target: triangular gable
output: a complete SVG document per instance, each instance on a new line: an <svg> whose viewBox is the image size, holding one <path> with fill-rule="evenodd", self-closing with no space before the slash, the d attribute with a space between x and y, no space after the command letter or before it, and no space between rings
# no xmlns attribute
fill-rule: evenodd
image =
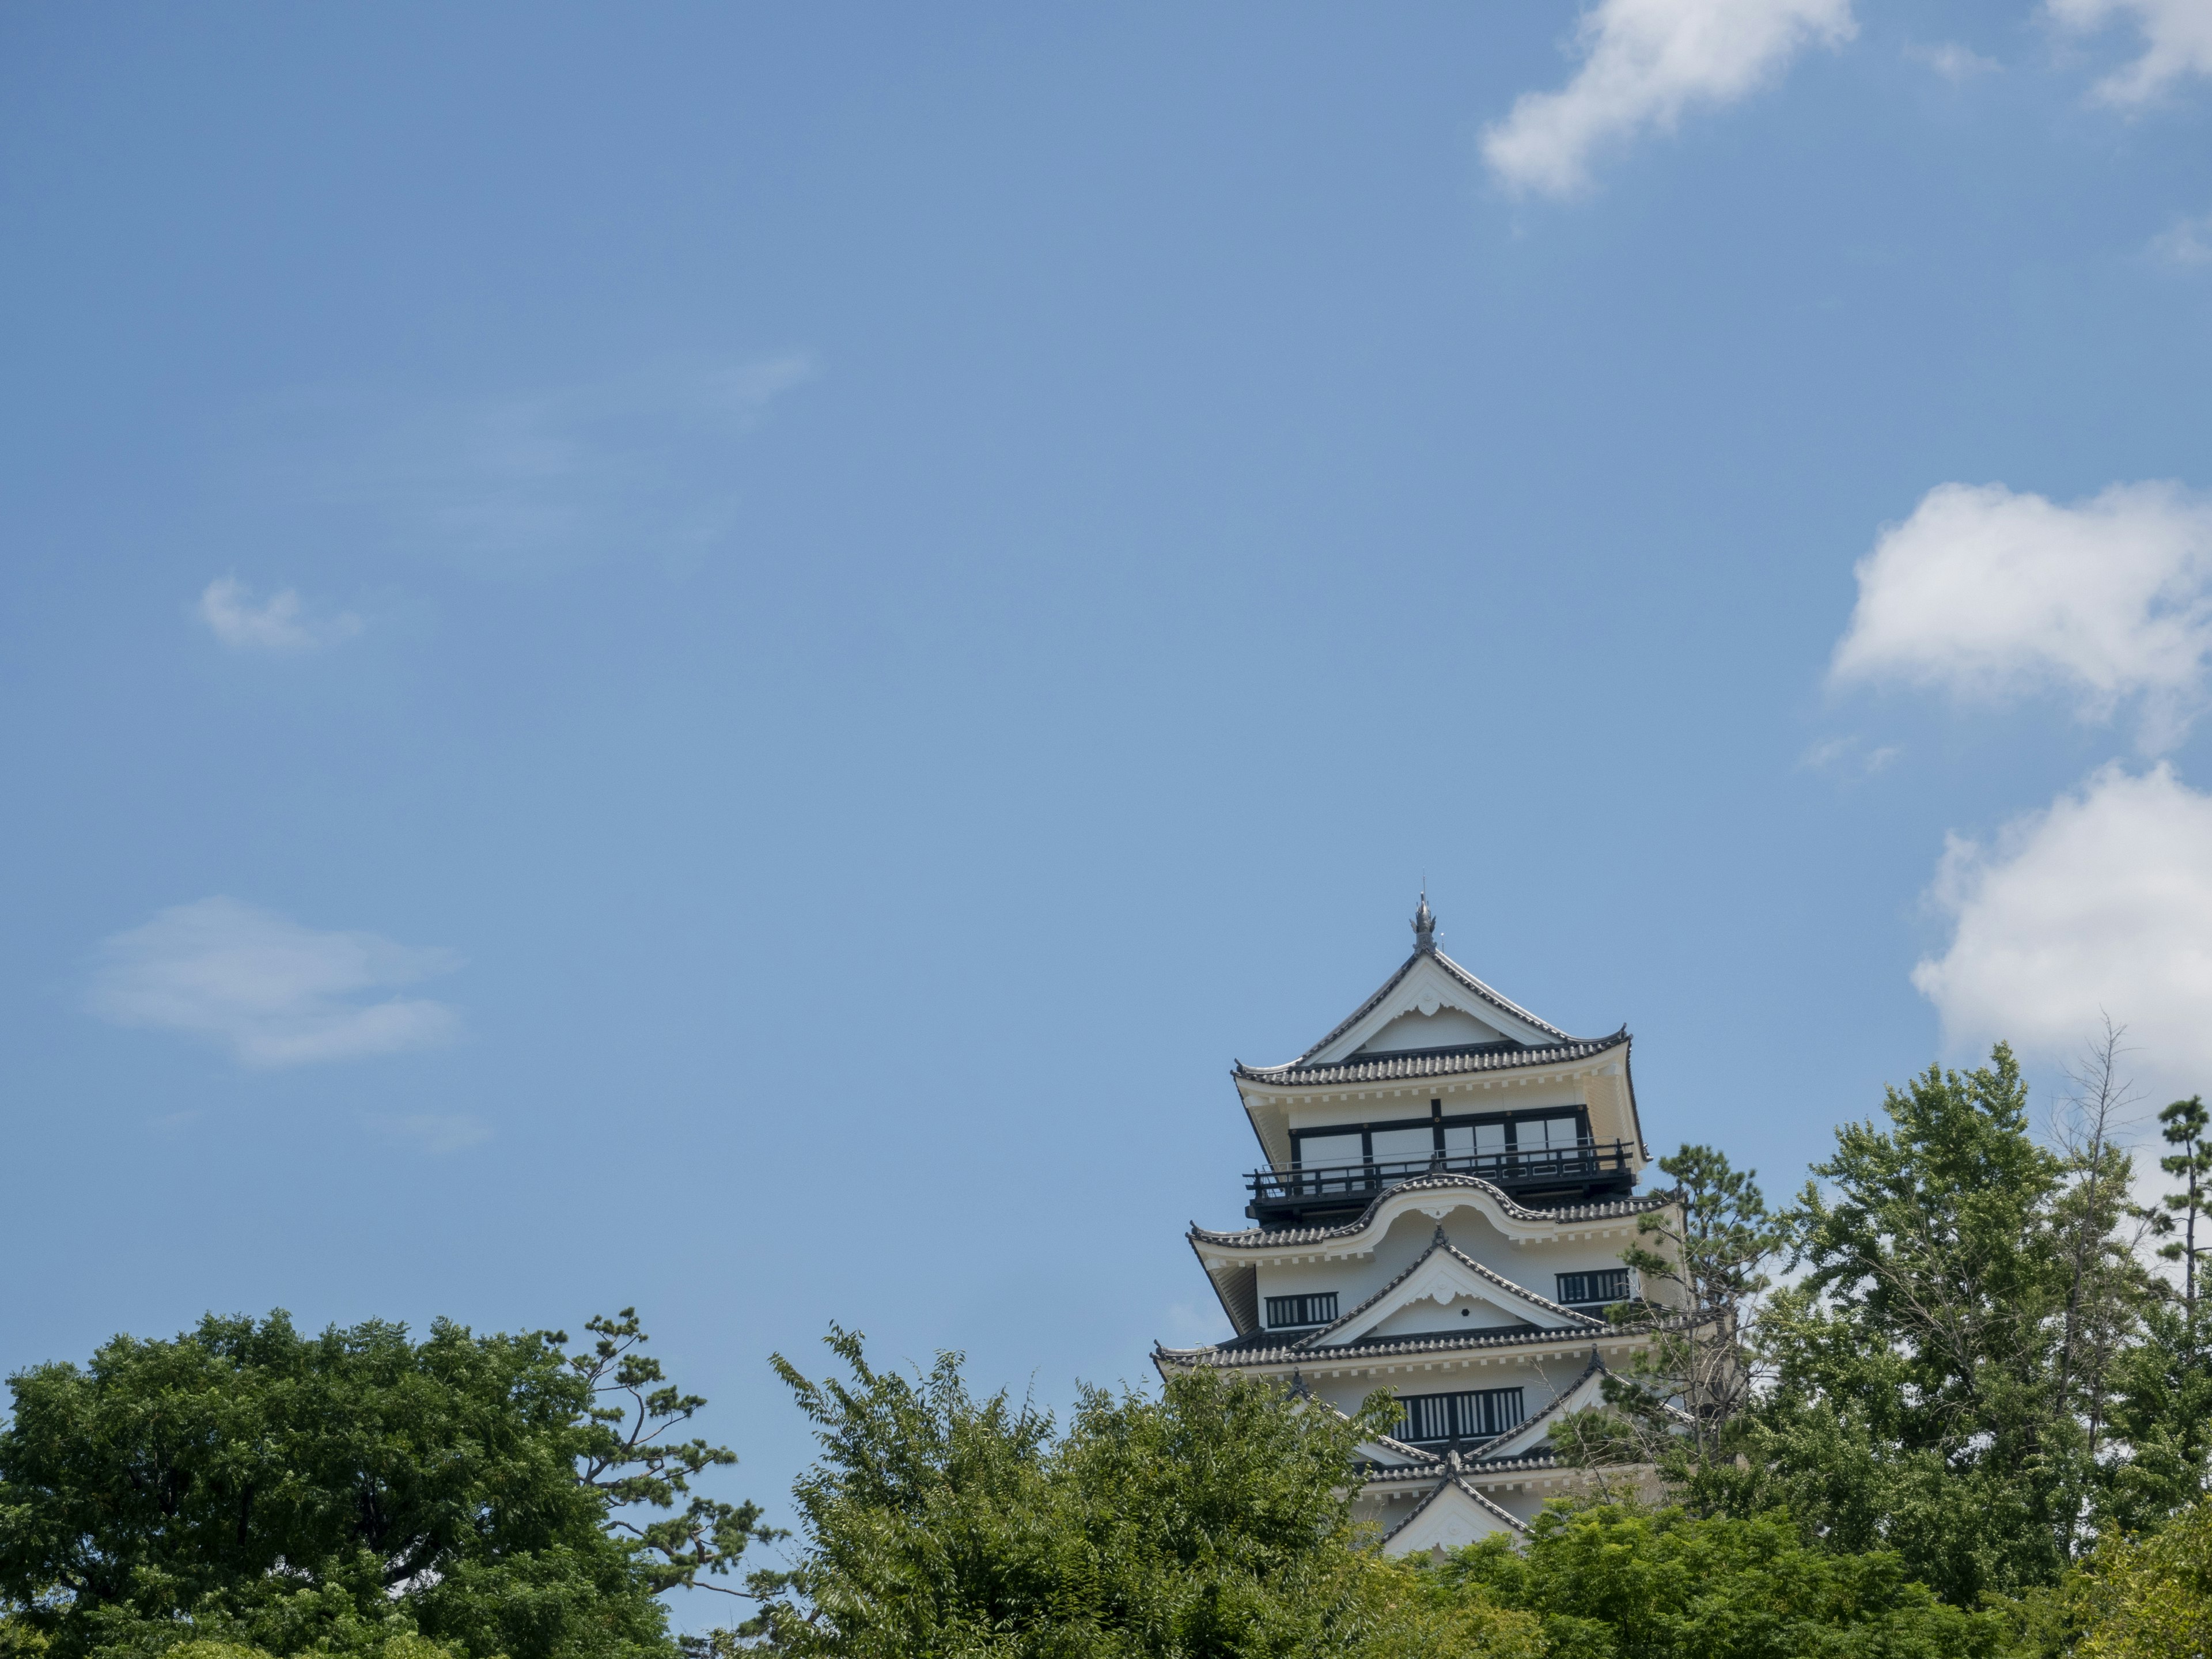
<svg viewBox="0 0 2212 1659"><path fill-rule="evenodd" d="M1520 1286L1460 1251L1448 1241L1440 1224L1429 1247L1403 1272L1355 1308L1299 1345L1311 1349L1352 1343L1395 1312L1426 1298L1444 1305L1461 1296L1486 1302L1538 1328L1566 1330L1601 1328L1602 1322L1577 1313Z"/></svg>
<svg viewBox="0 0 2212 1659"><path fill-rule="evenodd" d="M1459 1479L1448 1475L1401 1521L1385 1535L1382 1547L1386 1555L1399 1556L1423 1553L1434 1548L1456 1549L1500 1532L1516 1536L1525 1534L1526 1528L1510 1512Z"/></svg>
<svg viewBox="0 0 2212 1659"><path fill-rule="evenodd" d="M1602 1383L1607 1370L1594 1349L1591 1362L1579 1377L1550 1403L1512 1430L1476 1448L1470 1456L1482 1460L1521 1456L1542 1445L1548 1438L1552 1425L1571 1413L1603 1404Z"/></svg>
<svg viewBox="0 0 2212 1659"><path fill-rule="evenodd" d="M1384 1041L1391 1051L1503 1039L1536 1048L1573 1040L1570 1036L1504 997L1443 953L1431 949L1417 951L1355 1013L1291 1063L1294 1067L1334 1064L1358 1051L1409 1016L1419 1017ZM1435 1019L1446 1011L1455 1011L1460 1018L1438 1028L1443 1042L1423 1041L1418 1019Z"/></svg>

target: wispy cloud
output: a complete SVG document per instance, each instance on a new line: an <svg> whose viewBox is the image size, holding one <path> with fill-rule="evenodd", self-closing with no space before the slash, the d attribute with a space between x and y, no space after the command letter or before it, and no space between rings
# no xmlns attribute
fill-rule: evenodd
<svg viewBox="0 0 2212 1659"><path fill-rule="evenodd" d="M1907 58L1924 64L1955 85L1979 75L1996 72L2002 67L1996 60L1977 53L1961 43L1952 41L1930 45L1917 44L1905 48Z"/></svg>
<svg viewBox="0 0 2212 1659"><path fill-rule="evenodd" d="M284 588L256 605L251 589L234 576L212 580L200 595L196 611L200 620L222 643L234 650L297 655L326 647L357 634L362 626L360 617L350 613L319 614L312 612L296 591Z"/></svg>
<svg viewBox="0 0 2212 1659"><path fill-rule="evenodd" d="M1669 131L1692 106L1732 104L1770 82L1808 45L1839 46L1856 32L1849 0L1602 0L1579 19L1576 37L1582 64L1563 90L1522 94L1505 119L1485 131L1480 149L1493 174L1514 192L1568 196L1587 188L1595 155L1647 131Z"/></svg>
<svg viewBox="0 0 2212 1659"><path fill-rule="evenodd" d="M1187 1301L1178 1301L1168 1305L1161 1323L1166 1338L1173 1346L1193 1346L1221 1341L1233 1334L1233 1328L1218 1306L1202 1305Z"/></svg>
<svg viewBox="0 0 2212 1659"><path fill-rule="evenodd" d="M2138 1071L2149 1085L2189 1093L2212 1076L2212 798L2185 786L2166 763L2137 775L2108 764L2075 791L2007 825L1990 844L1951 836L1929 896L1951 924L1948 945L1915 967L1913 984L1936 1005L1954 1049L2007 1037L2031 1054L2068 1061L2106 1012L2128 1027Z"/></svg>
<svg viewBox="0 0 2212 1659"><path fill-rule="evenodd" d="M1836 772L1859 777L1871 776L1887 769L1904 752L1899 745L1868 746L1856 735L1826 740L1810 746L1800 757L1800 764L1808 769Z"/></svg>
<svg viewBox="0 0 2212 1659"><path fill-rule="evenodd" d="M355 515L395 548L493 572L523 573L629 553L684 562L726 536L735 520L737 500L728 467L732 445L757 427L775 399L816 374L809 357L798 354L732 366L652 370L609 381L457 403L383 422L344 448L343 457L313 470L319 500Z"/></svg>
<svg viewBox="0 0 2212 1659"><path fill-rule="evenodd" d="M2186 267L2212 264L2212 213L2199 216L2178 218L2166 230L2153 239L2148 248L2154 258Z"/></svg>
<svg viewBox="0 0 2212 1659"><path fill-rule="evenodd" d="M2132 63L2096 83L2091 96L2097 101L2121 107L2138 107L2158 100L2190 76L2212 76L2212 4L2206 0L2049 0L2048 13L2063 28L2084 33L2100 31L2122 20L2133 21L2143 39L2143 51Z"/></svg>
<svg viewBox="0 0 2212 1659"><path fill-rule="evenodd" d="M117 1024L177 1032L219 1043L244 1066L268 1068L363 1058L440 1045L457 1036L460 1022L454 1008L432 1000L381 994L458 968L461 958L449 950L404 946L370 933L311 930L278 914L222 896L160 911L146 924L109 938L100 946L89 1001L94 1012Z"/></svg>
<svg viewBox="0 0 2212 1659"><path fill-rule="evenodd" d="M2168 482L2118 485L2070 507L1996 485L1944 484L1930 491L1905 523L1887 527L1856 569L1859 600L1831 671L1837 682L1895 680L1944 690L1960 697L1998 701L2045 687L2072 692L2084 718L2109 719L2124 700L2141 699L2140 746L2153 754L2178 744L2203 704L2212 650L2212 502Z"/></svg>
<svg viewBox="0 0 2212 1659"><path fill-rule="evenodd" d="M370 1119L371 1125L393 1138L409 1142L433 1155L447 1154L483 1143L491 1137L491 1128L472 1115L414 1115Z"/></svg>

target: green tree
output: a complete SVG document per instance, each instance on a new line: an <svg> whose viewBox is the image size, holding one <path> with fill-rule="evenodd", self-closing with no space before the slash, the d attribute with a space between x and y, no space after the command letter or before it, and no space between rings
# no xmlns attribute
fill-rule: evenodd
<svg viewBox="0 0 2212 1659"><path fill-rule="evenodd" d="M2082 1633L2073 1651L2078 1659L2201 1659L2212 1650L2212 1498L2202 1498L2156 1534L2138 1540L2116 1532L2103 1539L2084 1571L2070 1584L2069 1601Z"/></svg>
<svg viewBox="0 0 2212 1659"><path fill-rule="evenodd" d="M979 1398L965 1384L957 1355L940 1354L929 1372L912 1378L871 1366L859 1335L834 1328L828 1342L851 1375L817 1382L779 1357L774 1363L817 1426L822 1459L795 1486L804 1547L794 1569L756 1576L764 1610L750 1632L774 1650L851 1659L928 1659L953 1655L1058 1659L1171 1655L1190 1659L1412 1651L1413 1626L1449 1623L1353 1547L1351 1465L1358 1438L1395 1420L1395 1406L1379 1395L1357 1421L1273 1386L1206 1370L1170 1377L1158 1399L1086 1389L1063 1436L1048 1417L1000 1393Z"/></svg>
<svg viewBox="0 0 2212 1659"><path fill-rule="evenodd" d="M2165 1291L2142 1315L2142 1339L2120 1356L2114 1368L2113 1430L2127 1453L2115 1463L2100 1506L2101 1521L2127 1534L2153 1529L2168 1515L2197 1500L2212 1483L2212 1336L2204 1311L2199 1263L2209 1243L2199 1243L2208 1182L2212 1182L2212 1140L2207 1140L2208 1115L2200 1097L2169 1104L2160 1115L2165 1140L2178 1150L2160 1159L2162 1170L2182 1180L2180 1190L2166 1194L2160 1206L2137 1213L2169 1240L2160 1254L2183 1265L2184 1277L2178 1295L2161 1281L2156 1288Z"/></svg>
<svg viewBox="0 0 2212 1659"><path fill-rule="evenodd" d="M597 1344L572 1357L560 1332L481 1336L441 1321L422 1342L381 1321L303 1337L281 1311L264 1320L212 1317L171 1341L114 1338L86 1366L46 1364L9 1378L14 1409L0 1437L0 1604L57 1659L91 1653L155 1653L198 1638L270 1650L379 1653L416 1636L463 1654L526 1659L672 1652L656 1590L723 1571L757 1528L757 1511L694 1499L688 1480L729 1455L698 1442L660 1443L702 1401L671 1389L644 1355L633 1311L591 1323ZM683 1502L682 1512L659 1522L632 1517Z"/></svg>
<svg viewBox="0 0 2212 1659"><path fill-rule="evenodd" d="M2163 1237L2179 1231L2181 1236L2161 1246L2160 1255L2184 1265L2183 1301L2192 1322L2197 1316L2199 1291L2198 1263L2212 1249L2212 1238L2199 1245L2199 1223L2206 1210L2208 1188L2212 1188L2212 1118L2199 1096L2171 1103L2160 1113L2163 1139L2178 1150L2160 1158L2162 1171L2182 1178L2182 1188L2164 1197L2161 1209L2149 1213L2154 1230Z"/></svg>
<svg viewBox="0 0 2212 1659"><path fill-rule="evenodd" d="M2134 1097L2119 1073L2124 1030L2106 1017L2101 1035L2088 1045L2081 1067L2068 1073L2075 1091L2061 1102L2053 1126L2063 1176L2051 1200L2049 1217L2060 1253L2066 1286L2052 1376L2052 1409L2081 1426L2075 1485L2099 1485L2112 1460L2107 1439L2118 1369L2141 1334L2142 1316L2155 1299L2154 1285L2123 1226L2136 1212L2128 1200L2133 1163L2114 1137ZM2075 1552L2084 1506L2078 1504L2061 1519L2062 1542L2069 1556Z"/></svg>
<svg viewBox="0 0 2212 1659"><path fill-rule="evenodd" d="M1911 1571L1959 1605L2057 1580L2090 1482L2086 1439L2062 1374L2068 1302L2075 1285L2062 1214L2069 1193L2069 1161L2036 1143L2029 1130L2027 1088L2009 1049L1999 1044L1987 1066L1964 1073L1936 1067L1885 1097L1886 1127L1860 1121L1838 1129L1837 1148L1787 1217L1801 1279L1770 1301L1761 1340L1776 1379L1745 1436L1744 1450L1758 1475L1739 1503L1780 1504L1842 1551L1899 1550ZM2108 1181L2100 1215L2113 1209Z"/></svg>
<svg viewBox="0 0 2212 1659"><path fill-rule="evenodd" d="M1650 1510L1629 1503L1554 1507L1540 1517L1524 1549L1498 1535L1455 1553L1431 1571L1449 1595L1535 1617L1548 1655L1562 1659L1995 1659L2012 1641L2014 1621L2001 1611L1969 1611L1946 1605L1911 1577L1902 1558L1889 1551L1848 1554L1809 1547L1787 1516L1693 1517L1678 1507Z"/></svg>
<svg viewBox="0 0 2212 1659"><path fill-rule="evenodd" d="M1719 1494L1739 1483L1734 1463L1734 1427L1753 1401L1753 1365L1748 1345L1762 1295L1770 1286L1765 1267L1784 1237L1751 1171L1736 1171L1724 1154L1707 1146L1686 1145L1658 1166L1676 1182L1673 1204L1638 1218L1638 1238L1620 1256L1642 1278L1645 1298L1609 1310L1613 1320L1649 1337L1624 1374L1605 1378L1606 1408L1572 1414L1552 1431L1555 1449L1570 1463L1651 1462L1700 1509L1723 1500Z"/></svg>

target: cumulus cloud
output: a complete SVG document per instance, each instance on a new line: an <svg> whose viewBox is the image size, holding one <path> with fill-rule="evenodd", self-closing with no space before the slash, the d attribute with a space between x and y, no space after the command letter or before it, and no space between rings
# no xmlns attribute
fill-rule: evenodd
<svg viewBox="0 0 2212 1659"><path fill-rule="evenodd" d="M2071 1060L2106 1013L2127 1027L2132 1068L2161 1098L2212 1087L2212 797L2187 787L2163 762L2139 775L2110 764L2048 807L2010 823L1990 844L1950 837L1929 896L1953 927L1948 947L1915 967L1912 981L1938 1008L1948 1042L1959 1048L2006 1036L2027 1053Z"/></svg>
<svg viewBox="0 0 2212 1659"><path fill-rule="evenodd" d="M1831 671L1837 682L1893 680L1945 690L1960 697L1998 700L2044 687L2071 691L2086 717L2109 718L2124 699L2142 698L2142 746L2154 754L2177 743L2202 702L2212 645L2212 503L2172 483L2115 485L2090 500L2067 507L1996 485L1944 484L1929 492L1905 522L1883 529L1872 552L1856 566L1859 600Z"/></svg>
<svg viewBox="0 0 2212 1659"><path fill-rule="evenodd" d="M2063 27L2082 33L2096 32L2124 19L2134 21L2143 38L2144 50L2132 63L2098 82L2091 95L2098 101L2122 107L2140 106L2157 100L2188 75L2212 75L2212 0L2050 0L2048 13Z"/></svg>
<svg viewBox="0 0 2212 1659"><path fill-rule="evenodd" d="M237 650L295 655L332 644L361 631L361 619L349 613L312 616L296 590L284 589L257 605L250 588L233 576L212 580L201 594L197 609L199 618L223 645Z"/></svg>
<svg viewBox="0 0 2212 1659"><path fill-rule="evenodd" d="M1649 130L1671 131L1686 109L1736 101L1771 80L1807 45L1838 46L1856 33L1849 0L1603 0L1580 18L1576 38L1582 64L1563 90L1522 94L1505 119L1485 131L1481 151L1496 178L1516 193L1571 195L1588 185L1590 161L1597 151Z"/></svg>
<svg viewBox="0 0 2212 1659"><path fill-rule="evenodd" d="M459 1020L453 1007L434 1000L381 994L458 968L460 958L449 950L403 946L373 933L310 930L278 914L222 896L160 911L144 925L108 938L99 950L90 1000L94 1012L117 1024L178 1032L217 1042L245 1066L268 1068L370 1057L441 1044L459 1034Z"/></svg>

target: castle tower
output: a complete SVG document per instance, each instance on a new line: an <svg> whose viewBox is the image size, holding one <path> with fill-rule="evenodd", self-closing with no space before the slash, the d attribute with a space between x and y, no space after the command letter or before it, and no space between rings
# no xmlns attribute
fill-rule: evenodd
<svg viewBox="0 0 2212 1659"><path fill-rule="evenodd" d="M1391 1554L1458 1546L1496 1531L1522 1532L1548 1497L1565 1494L1589 1478L1552 1456L1548 1431L1561 1415L1600 1402L1602 1376L1639 1347L1641 1339L1606 1322L1605 1308L1647 1293L1620 1255L1637 1236L1638 1217L1672 1200L1634 1191L1648 1161L1630 1073L1630 1034L1576 1038L1504 998L1442 952L1425 894L1413 920L1415 951L1371 997L1303 1054L1279 1066L1236 1066L1232 1075L1266 1162L1248 1178L1249 1229L1221 1232L1193 1224L1188 1237L1236 1334L1204 1348L1154 1350L1161 1370L1216 1366L1283 1380L1348 1414L1377 1388L1396 1394L1402 1411L1396 1434L1367 1443L1359 1514L1377 1526Z"/></svg>

